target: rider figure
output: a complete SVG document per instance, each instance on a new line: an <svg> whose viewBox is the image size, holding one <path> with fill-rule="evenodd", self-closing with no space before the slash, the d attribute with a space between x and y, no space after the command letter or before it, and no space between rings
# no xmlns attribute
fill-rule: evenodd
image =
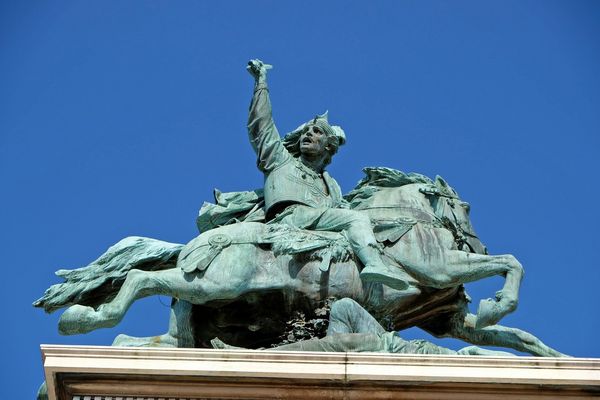
<svg viewBox="0 0 600 400"><path fill-rule="evenodd" d="M258 60L251 60L247 68L255 80L254 92L249 112L248 129L250 141L258 157L257 166L265 175L264 191L266 219L291 225L298 228L320 231L344 232L354 252L364 265L361 275L362 280L380 282L397 289L407 288L407 277L399 269L386 265L382 260L380 251L373 233L370 221L366 214L348 208L348 203L343 199L339 185L325 170L332 157L345 141L345 135L341 127L329 125L326 114L315 117L281 139L272 118L272 112L266 80L267 70L272 67Z"/></svg>

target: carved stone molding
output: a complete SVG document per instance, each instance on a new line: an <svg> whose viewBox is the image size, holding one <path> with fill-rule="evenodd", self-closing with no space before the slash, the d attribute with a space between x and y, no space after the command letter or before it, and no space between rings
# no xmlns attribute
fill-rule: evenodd
<svg viewBox="0 0 600 400"><path fill-rule="evenodd" d="M600 396L600 359L561 358L402 355L374 353L326 353L189 349L169 349L42 345L42 353L50 400L99 399L186 399L346 399L471 399L586 398Z"/></svg>

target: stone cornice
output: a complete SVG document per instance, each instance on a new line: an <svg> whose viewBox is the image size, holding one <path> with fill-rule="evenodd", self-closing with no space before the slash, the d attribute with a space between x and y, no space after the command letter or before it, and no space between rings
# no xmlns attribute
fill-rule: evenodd
<svg viewBox="0 0 600 400"><path fill-rule="evenodd" d="M564 358L452 356L412 355L373 353L329 353L184 349L41 345L50 400L71 400L74 395L170 397L187 398L283 398L319 398L359 398L362 394L374 399L411 393L410 398L480 398L501 393L503 398L520 398L527 396L554 398L562 395L577 398L600 394L600 359Z"/></svg>

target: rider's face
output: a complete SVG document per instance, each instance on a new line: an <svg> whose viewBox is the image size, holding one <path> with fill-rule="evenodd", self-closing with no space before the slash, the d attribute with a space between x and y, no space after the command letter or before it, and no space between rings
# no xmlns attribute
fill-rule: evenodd
<svg viewBox="0 0 600 400"><path fill-rule="evenodd" d="M326 150L327 142L327 136L320 128L315 125L309 125L303 129L300 138L300 151L302 155L314 156L323 154Z"/></svg>

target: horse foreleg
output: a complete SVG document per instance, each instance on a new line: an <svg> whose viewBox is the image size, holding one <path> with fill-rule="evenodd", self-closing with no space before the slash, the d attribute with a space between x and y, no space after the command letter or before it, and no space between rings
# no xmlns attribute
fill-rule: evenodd
<svg viewBox="0 0 600 400"><path fill-rule="evenodd" d="M481 256L484 257L500 257L507 269L505 273L505 281L502 289L497 292L494 299L487 299L481 300L479 306L477 314L476 327L481 328L496 324L506 315L512 312L517 308L520 285L524 274L523 266L518 262L514 256L510 255L505 255L501 256Z"/></svg>
<svg viewBox="0 0 600 400"><path fill-rule="evenodd" d="M185 278L182 270L176 268L162 271L150 272L133 269L127 273L127 277L117 295L111 302L102 305L96 310L90 306L74 305L68 308L61 316L59 323L59 333L67 335L86 333L96 329L113 327L119 323L135 300L152 295L165 295L178 298L181 293L188 294L199 286L200 279L194 275L189 275Z"/></svg>
<svg viewBox="0 0 600 400"><path fill-rule="evenodd" d="M548 346L535 336L525 331L515 328L508 327L500 325L495 325L483 328L479 328L475 327L475 322L476 316L472 314L468 314L464 320L452 324L451 331L441 336L457 338L476 345L504 347L531 354L535 356L550 357L568 357L568 356Z"/></svg>
<svg viewBox="0 0 600 400"><path fill-rule="evenodd" d="M502 289L496 293L495 299L488 299L480 301L476 324L480 328L495 324L506 315L514 311L517 307L520 284L524 273L522 265L511 255L497 255L493 256L471 253L455 250L446 252L442 265L437 267L437 272L435 268L430 278L435 287L443 288L475 281L497 275L505 276L505 282Z"/></svg>

